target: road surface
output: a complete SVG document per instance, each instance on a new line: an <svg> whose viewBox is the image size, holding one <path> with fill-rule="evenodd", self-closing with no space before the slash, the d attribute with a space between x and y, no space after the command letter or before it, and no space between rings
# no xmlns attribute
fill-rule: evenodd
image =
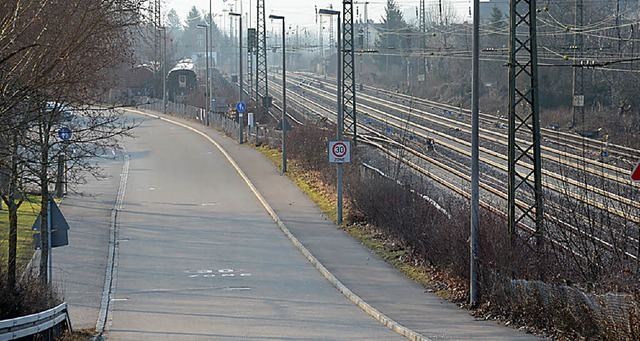
<svg viewBox="0 0 640 341"><path fill-rule="evenodd" d="M282 340L389 340L404 339L372 318L337 291L300 253L282 233L243 180L220 151L204 138L185 129L154 118L143 118L141 126L135 130L137 138L126 142L125 147L130 156L129 172L122 209L118 216L118 252L115 290L111 302L106 338L110 340L213 340L277 339Z"/></svg>

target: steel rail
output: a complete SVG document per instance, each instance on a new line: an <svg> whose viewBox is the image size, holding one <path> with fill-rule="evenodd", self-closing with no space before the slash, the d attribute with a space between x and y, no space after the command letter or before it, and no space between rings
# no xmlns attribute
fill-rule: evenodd
<svg viewBox="0 0 640 341"><path fill-rule="evenodd" d="M613 193L603 190L593 186L547 170L543 170L543 174L548 177L555 179L563 183L568 183L576 187L576 188L593 192L605 198L638 208L640 208L640 203ZM366 107L370 112L375 112L384 117L391 118L404 124L398 124L384 119L384 123L401 130L406 130L405 126L409 126L430 132L432 134L437 135L465 146L470 147L470 143L434 129L427 128L418 124L367 105L361 104L360 108ZM586 201L572 191L571 196L575 199L597 207L608 212L619 216L625 219L629 219L635 222L640 222L640 218L618 209L590 199ZM447 143L442 142L441 144L450 149L466 156L470 156L468 151ZM551 190L563 194L567 194L566 190L546 181L542 184ZM507 160L501 153L482 147L483 152L499 159ZM482 156L481 160L505 172L507 167L496 163ZM328 99L328 97L315 91L311 91L317 95ZM428 136L418 132L413 132L421 137L428 138ZM457 126L449 125L444 126L451 128L457 128ZM571 163L576 168L580 169L575 164ZM527 165L530 170L532 166ZM320 91L327 92L321 89ZM438 124L442 123L432 122Z"/></svg>
<svg viewBox="0 0 640 341"><path fill-rule="evenodd" d="M412 154L446 171L467 181L471 180L466 174L425 155L424 154L385 136L366 126L361 125L361 129L388 139L389 143L393 143L408 151ZM413 169L425 175L439 183L445 187L468 199L470 195L460 188L422 168L409 160L400 157L378 144L368 141L372 144L390 156L408 165ZM594 241L607 249L615 251L615 247L609 242L599 237L592 235L554 217L545 212L545 217L575 234L583 235ZM481 184L481 187L490 193L506 200L506 195L487 184ZM500 213L503 217L506 214L486 203L484 203L485 207L496 213ZM625 255L636 260L637 256L624 250ZM521 227L530 232L534 230L533 229L521 223ZM526 204L518 199L517 204L523 208ZM368 137L363 134L357 134L364 139ZM632 241L637 242L638 240L629 237ZM582 201L580 197L574 198ZM326 109L327 113L332 111ZM323 96L323 95L316 93L316 95Z"/></svg>

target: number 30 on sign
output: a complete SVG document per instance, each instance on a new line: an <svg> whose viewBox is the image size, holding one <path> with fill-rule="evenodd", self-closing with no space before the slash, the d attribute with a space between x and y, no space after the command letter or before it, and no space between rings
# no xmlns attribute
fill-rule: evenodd
<svg viewBox="0 0 640 341"><path fill-rule="evenodd" d="M331 163L350 163L350 141L329 141L328 147L329 161Z"/></svg>

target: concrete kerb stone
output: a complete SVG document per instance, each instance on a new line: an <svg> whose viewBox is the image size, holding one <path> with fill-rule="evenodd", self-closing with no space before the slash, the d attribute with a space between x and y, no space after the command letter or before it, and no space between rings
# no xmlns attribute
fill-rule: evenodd
<svg viewBox="0 0 640 341"><path fill-rule="evenodd" d="M117 239L117 215L122 206L129 170L129 156L123 146L122 148L124 161L120 177L120 181L116 201L111 213L111 228L108 255L105 278L101 303L101 307L96 325L96 334L91 340L103 340L102 335L105 329L107 322L111 297L116 285L114 273L117 271L117 254L118 250Z"/></svg>
<svg viewBox="0 0 640 341"><path fill-rule="evenodd" d="M183 127L196 133L202 136L216 146L230 163L245 182L281 230L300 252L306 257L308 261L314 265L319 272L347 298L371 316L390 329L399 334L404 336L413 341L431 341L430 339L400 324L377 310L354 293L341 282L312 255L307 249L289 230L246 175L238 165L223 147L206 134L186 124L153 114L151 114L136 110L129 110L131 111L146 116L159 118L170 123Z"/></svg>

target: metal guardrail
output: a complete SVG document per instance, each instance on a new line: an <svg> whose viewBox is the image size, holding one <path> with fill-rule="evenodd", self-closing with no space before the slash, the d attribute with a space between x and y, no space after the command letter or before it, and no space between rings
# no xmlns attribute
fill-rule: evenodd
<svg viewBox="0 0 640 341"><path fill-rule="evenodd" d="M4 320L0 320L0 341L13 340L27 336L33 335L50 329L58 325L64 321L71 332L72 330L71 324L68 312L68 308L66 303L63 303L58 306L42 312L12 319Z"/></svg>

